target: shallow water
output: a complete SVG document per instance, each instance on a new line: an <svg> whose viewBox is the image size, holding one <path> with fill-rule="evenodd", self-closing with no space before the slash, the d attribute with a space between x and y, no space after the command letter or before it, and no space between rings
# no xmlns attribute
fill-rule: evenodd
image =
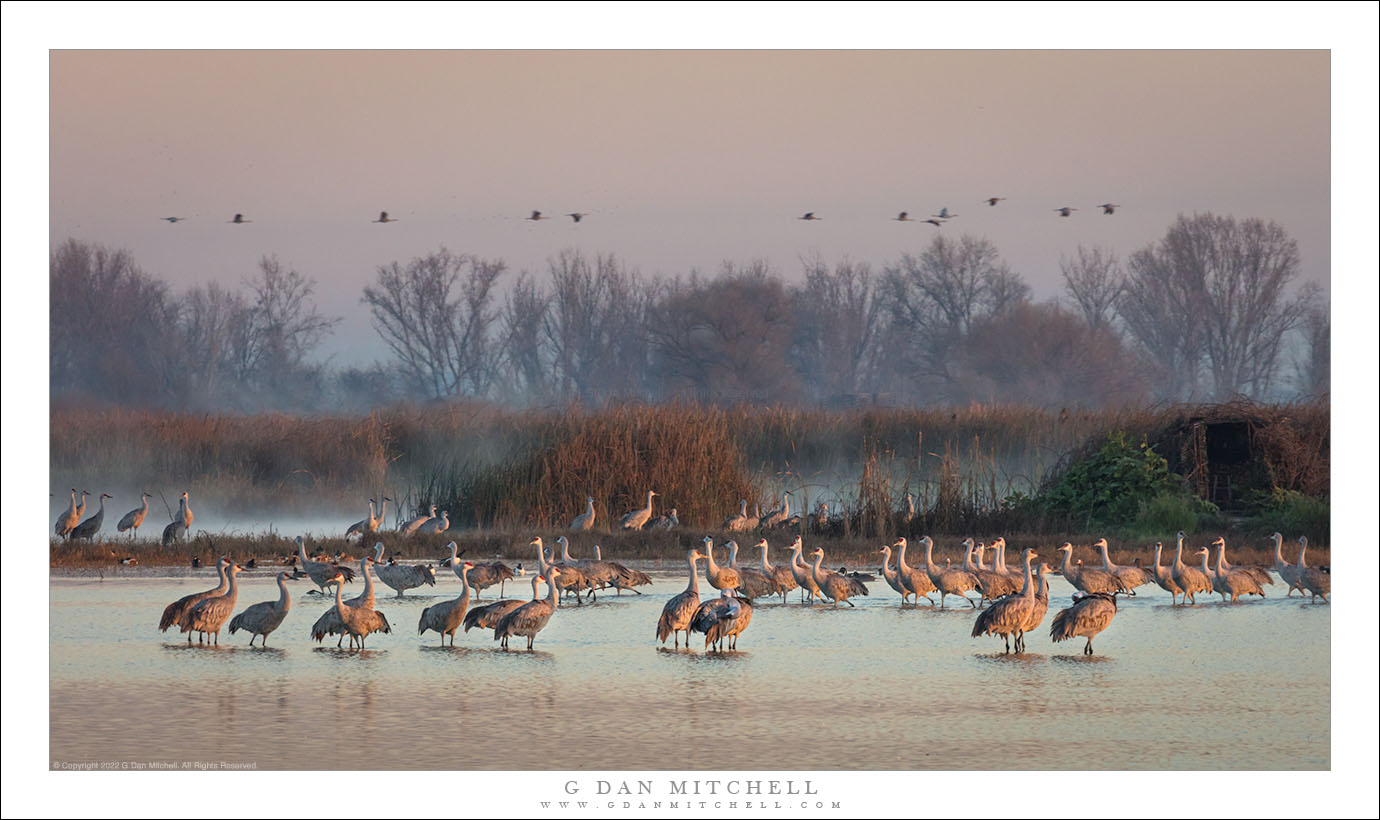
<svg viewBox="0 0 1380 820"><path fill-rule="evenodd" d="M561 606L531 651L500 651L489 632L459 632L455 648L439 648L436 633L415 634L423 607L459 595L459 581L449 576L398 601L382 586L377 601L395 631L371 636L362 654L312 642L308 628L329 605L306 581L292 583L293 609L265 649L247 647L248 635L221 633L219 647L187 645L183 635L156 631L165 603L215 585L214 572L191 578L73 579L51 579L51 756L55 763L127 761L254 764L260 769L1233 769L1329 769L1330 607L1284 598L1282 583L1268 588L1269 598L1229 607L1200 596L1197 608L1171 608L1169 596L1153 586L1122 602L1114 623L1094 641L1095 656L1082 656L1083 639L1052 645L1047 626L1073 590L1054 577L1050 613L1022 656L1003 656L1000 638L969 638L975 611L962 604L945 611L897 607L898 597L879 579L854 610L760 601L736 652L706 654L697 633L692 651L661 649L653 636L665 600L685 589L684 572L658 575L646 595L603 595L595 605ZM278 596L270 572L243 574L237 609ZM519 579L507 596L527 598L531 586Z"/></svg>

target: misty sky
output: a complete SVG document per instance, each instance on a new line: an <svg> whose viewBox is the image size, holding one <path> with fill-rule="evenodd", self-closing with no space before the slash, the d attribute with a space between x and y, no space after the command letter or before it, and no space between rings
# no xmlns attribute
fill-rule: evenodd
<svg viewBox="0 0 1380 820"><path fill-rule="evenodd" d="M614 253L646 274L715 270L722 260L765 258L788 277L799 278L802 255L885 264L923 247L937 231L985 235L1043 299L1059 290L1059 259L1080 244L1107 244L1123 257L1162 235L1177 214L1203 211L1276 220L1299 242L1304 277L1329 285L1329 53L1318 51L668 51L121 51L56 51L51 54L50 243L71 237L127 248L146 271L182 289L202 282L240 283L266 253L318 280L320 307L345 319L324 349L340 363L363 363L383 354L359 297L378 265L447 247L538 271L562 248ZM945 207L959 216L941 228L890 220L902 209L923 219ZM558 217L538 224L522 219L534 208ZM1113 217L1095 207L1107 200L1123 206ZM559 214L571 211L590 212L578 226ZM1065 204L1081 209L1066 220L1052 210ZM371 225L382 209L401 221ZM989 195L1008 198L994 208L979 203ZM814 223L795 219L808 210L822 218ZM253 224L226 224L239 211Z"/></svg>

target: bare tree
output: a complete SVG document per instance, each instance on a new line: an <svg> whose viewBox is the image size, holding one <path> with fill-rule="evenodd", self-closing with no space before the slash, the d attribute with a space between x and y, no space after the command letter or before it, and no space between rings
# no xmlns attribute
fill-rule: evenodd
<svg viewBox="0 0 1380 820"><path fill-rule="evenodd" d="M268 391L283 390L300 377L309 356L340 319L321 315L310 298L315 288L315 281L292 269L284 269L276 257L266 256L260 259L258 275L248 283L253 299L247 327L237 328L249 337L237 340L244 376Z"/></svg>
<svg viewBox="0 0 1380 820"><path fill-rule="evenodd" d="M378 268L376 285L365 288L362 300L370 309L374 327L398 359L410 380L433 397L488 394L497 368L489 353L490 329L498 313L493 306L495 281L506 269L504 262L483 260L473 256L453 254L445 249L411 260L405 267L395 262Z"/></svg>
<svg viewBox="0 0 1380 820"><path fill-rule="evenodd" d="M1295 364L1297 389L1302 395L1313 397L1325 396L1330 393L1330 315L1327 304L1320 299L1304 315L1301 325L1302 343L1301 357Z"/></svg>
<svg viewBox="0 0 1380 820"><path fill-rule="evenodd" d="M1283 337L1296 326L1312 299L1309 293L1288 294L1289 284L1297 277L1299 260L1296 242L1275 222L1200 214L1178 218L1163 239L1133 255L1119 312L1130 332L1169 374L1170 398L1193 398L1200 366L1206 364L1214 398L1224 400L1238 394L1264 395L1276 374Z"/></svg>
<svg viewBox="0 0 1380 820"><path fill-rule="evenodd" d="M1124 275L1117 257L1112 250L1100 247L1087 248L1080 244L1073 259L1061 256L1060 265L1066 291L1081 311L1090 328L1099 328L1109 325L1115 312L1115 307L1124 287Z"/></svg>
<svg viewBox="0 0 1380 820"><path fill-rule="evenodd" d="M186 375L185 401L193 406L208 407L225 403L232 395L240 393L247 375L241 368L250 357L246 349L252 337L252 308L242 294L226 290L214 282L208 285L193 287L180 301L181 354Z"/></svg>
<svg viewBox="0 0 1380 820"><path fill-rule="evenodd" d="M501 367L505 373L503 398L511 402L544 404L555 398L555 381L549 349L545 343L543 331L550 306L550 297L537 284L530 274L522 272L507 296L499 319L502 356Z"/></svg>
<svg viewBox="0 0 1380 820"><path fill-rule="evenodd" d="M898 264L887 268L884 273L888 318L886 350L893 383L908 383L917 394L923 391L928 399L935 397L930 391L956 382L955 354L963 339L968 335L975 320L1007 311L1028 299L1029 286L1003 262L993 242L966 234L954 240L939 234L919 256L904 255Z"/></svg>
<svg viewBox="0 0 1380 820"><path fill-rule="evenodd" d="M882 321L881 306L869 265L843 261L831 269L816 257L804 262L806 279L803 287L793 289L795 338L792 345L791 360L803 383L814 388L816 400L836 395L871 391L877 386L875 377Z"/></svg>
<svg viewBox="0 0 1380 820"><path fill-rule="evenodd" d="M637 393L645 372L645 338L641 331L648 302L648 292L635 272L627 271L612 255L600 254L591 261L578 251L565 250L549 263L552 291L542 326L553 357L554 373L559 394L585 402Z"/></svg>
<svg viewBox="0 0 1380 820"><path fill-rule="evenodd" d="M50 255L50 389L55 393L97 394L104 400L134 404L174 402L178 387L178 372L168 354L168 342L176 330L176 309L169 298L166 285L140 271L128 252L68 239Z"/></svg>
<svg viewBox="0 0 1380 820"><path fill-rule="evenodd" d="M799 384L787 361L793 318L790 299L781 280L770 272L765 262L757 261L742 269L726 262L717 278L706 282L692 276L688 282L674 282L649 313L646 328L659 378L666 393L722 401L788 401L794 398Z"/></svg>

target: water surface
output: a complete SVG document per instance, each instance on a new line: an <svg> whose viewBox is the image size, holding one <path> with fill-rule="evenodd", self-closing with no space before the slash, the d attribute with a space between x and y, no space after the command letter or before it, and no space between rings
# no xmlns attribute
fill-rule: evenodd
<svg viewBox="0 0 1380 820"><path fill-rule="evenodd" d="M65 763L112 760L249 763L260 769L1329 769L1330 607L1284 598L1282 583L1267 589L1271 597L1229 607L1200 596L1197 608L1172 608L1168 595L1148 586L1122 604L1116 619L1094 642L1095 656L1082 656L1083 639L1052 645L1047 626L1073 590L1054 577L1050 613L1022 656L1003 656L1001 639L968 637L976 613L963 604L944 611L897 607L897 596L880 580L854 610L761 601L735 652L705 654L698 634L691 651L662 649L653 638L664 601L686 586L683 573L658 575L646 595L603 596L595 605L561 606L531 652L498 650L490 632L459 633L455 648L439 648L436 633L415 634L422 608L460 592L454 576L397 601L381 586L377 602L395 630L370 637L362 654L311 641L308 628L329 605L304 580L292 584L294 608L266 648L247 648L248 635L222 632L220 647L187 646L183 635L156 631L166 603L215 585L214 572L199 576L51 580L51 757ZM243 575L238 609L278 595L270 572ZM530 584L508 584L508 597L528 597Z"/></svg>

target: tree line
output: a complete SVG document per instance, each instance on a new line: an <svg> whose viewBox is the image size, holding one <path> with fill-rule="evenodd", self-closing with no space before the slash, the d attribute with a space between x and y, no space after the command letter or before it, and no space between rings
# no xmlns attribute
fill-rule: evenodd
<svg viewBox="0 0 1380 820"><path fill-rule="evenodd" d="M1060 262L1064 288L1058 300L1032 302L1030 287L985 237L938 234L922 249L876 268L866 262L801 259L803 277L789 277L764 261L725 262L717 272L652 277L641 274L611 254L562 251L540 272L511 273L503 261L441 249L380 266L360 297L389 356L369 367L330 368L312 355L340 319L321 314L314 301L315 281L267 255L238 289L210 283L175 295L166 283L142 271L128 253L69 239L52 252L50 267L50 390L55 399L177 409L352 411L403 401L481 398L515 406L674 401L920 405L1012 402L1047 407L1095 407L1165 400L1225 400L1240 395L1264 399L1325 394L1329 388L1329 311L1319 288L1300 284L1297 243L1275 222L1199 214L1179 217L1162 238L1122 260L1110 249L1081 247Z"/></svg>

